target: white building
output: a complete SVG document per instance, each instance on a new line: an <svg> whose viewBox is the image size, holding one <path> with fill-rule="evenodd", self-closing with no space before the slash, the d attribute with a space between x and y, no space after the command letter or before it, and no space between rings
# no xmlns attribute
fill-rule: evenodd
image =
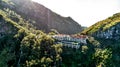
<svg viewBox="0 0 120 67"><path fill-rule="evenodd" d="M87 44L86 39L87 41L88 37L84 35L74 36L66 35L62 34L51 36L55 39L59 41L56 43L61 44L65 47L73 48L78 49L80 48L81 44Z"/></svg>
<svg viewBox="0 0 120 67"><path fill-rule="evenodd" d="M61 35L57 35L51 36L55 39L61 41L71 41L80 43L87 44L86 39L87 41L88 37L83 35L78 36L74 36L59 34Z"/></svg>

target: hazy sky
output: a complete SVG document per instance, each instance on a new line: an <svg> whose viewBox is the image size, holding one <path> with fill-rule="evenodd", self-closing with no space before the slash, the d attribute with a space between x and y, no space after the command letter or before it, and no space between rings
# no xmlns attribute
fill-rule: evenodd
<svg viewBox="0 0 120 67"><path fill-rule="evenodd" d="M90 26L98 21L102 20L110 16L111 16L116 13L120 12L120 0L33 0L40 3L41 4L42 4L53 11L61 15L61 16L65 16L65 17L69 16L71 17L76 21L83 26Z"/></svg>

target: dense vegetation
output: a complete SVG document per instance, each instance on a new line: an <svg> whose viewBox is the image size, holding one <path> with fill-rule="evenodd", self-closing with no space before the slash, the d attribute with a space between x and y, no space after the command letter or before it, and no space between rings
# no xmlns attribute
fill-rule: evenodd
<svg viewBox="0 0 120 67"><path fill-rule="evenodd" d="M112 16L104 20L100 21L88 28L81 33L83 34L89 34L89 35L94 33L98 31L104 31L117 24L120 23L120 13L117 13Z"/></svg>
<svg viewBox="0 0 120 67"><path fill-rule="evenodd" d="M59 64L58 64L61 60L61 59L60 55L62 51L61 46L62 45L55 45L54 43L54 39L53 39L48 35L47 35L41 31L39 30L35 30L28 22L24 20L18 15L12 11L8 9L4 10L0 10L0 15L1 19L0 17L1 23L0 21L1 25L0 26L3 30L3 27L7 26L7 28L10 28L11 32L12 33L8 33L8 31L9 30L5 31L0 32L2 35L2 37L0 37L0 49L1 47L0 54L0 67L9 67L13 66L16 67L23 66L28 67L41 66L45 67L46 66L59 66ZM17 22L14 21L16 21L17 19ZM4 33L3 35L2 33ZM15 20L14 19L15 17Z"/></svg>
<svg viewBox="0 0 120 67"><path fill-rule="evenodd" d="M119 67L120 65L120 41L112 40L101 39L92 37L89 37L86 45L82 45L79 49L75 49L64 47L60 44L55 44L55 40L49 35L59 34L56 30L52 29L50 33L47 34L43 32L40 30L36 30L36 28L30 23L35 23L35 21L30 19L25 19L23 18L15 12L11 10L8 8L3 8L0 6L1 10L0 8L0 67L54 67L52 66L59 67ZM120 22L120 15L119 13L114 15L113 16L106 19L97 23L84 31L83 33L90 33L90 34L97 31L97 30L101 30L103 31L108 29L112 26ZM12 3L7 0L1 0L7 3Z"/></svg>

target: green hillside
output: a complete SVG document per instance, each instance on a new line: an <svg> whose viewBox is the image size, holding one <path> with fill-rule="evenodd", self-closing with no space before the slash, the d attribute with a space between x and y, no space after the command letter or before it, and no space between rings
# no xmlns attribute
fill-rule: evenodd
<svg viewBox="0 0 120 67"><path fill-rule="evenodd" d="M117 13L112 16L104 20L98 22L88 28L81 33L83 34L92 34L98 31L104 31L117 24L120 23L120 13Z"/></svg>
<svg viewBox="0 0 120 67"><path fill-rule="evenodd" d="M63 34L74 34L82 31L83 29L81 25L80 25L70 17L64 17L56 13L42 5L36 2L34 2L31 0L0 0L0 9L3 9L8 8L13 11L20 15L21 15L21 17L32 22L28 22L30 23L38 29L43 31L47 33L51 31L51 29L55 29L59 32ZM32 20L34 21L31 21ZM70 30L72 31L69 31Z"/></svg>
<svg viewBox="0 0 120 67"><path fill-rule="evenodd" d="M26 22L30 22L25 20L17 14L15 12L8 9L3 9L5 10L0 10L0 41L0 60L0 67L21 67L42 66L50 66L51 64L58 63L60 59L61 47L60 45L55 45L54 43L54 39L53 39L48 35L39 30L34 30L36 29ZM55 49L57 48L58 50Z"/></svg>
<svg viewBox="0 0 120 67"><path fill-rule="evenodd" d="M37 29L35 25L32 25L36 22L34 20L30 19L26 19L16 12L16 11L9 9L12 6L5 8L1 6L0 7L0 67L119 67L120 65L120 40L109 39L90 37L92 36L88 36L87 43L88 44L79 44L82 45L78 49L67 47L62 46L62 44L56 44L56 40L51 37L51 35L58 34L60 34L55 30L53 28L52 32L49 32L49 34L45 33L42 31ZM102 21L100 21L94 25L82 32L82 34L92 34L98 31L106 31L112 27L120 23L120 13L118 13ZM9 4L3 6L8 6L10 4L15 5L14 3L9 0L0 0L0 5L5 3ZM76 43L78 42L74 42L72 43ZM70 31L71 33L71 30L67 30ZM28 15L25 16L28 17ZM118 30L120 29L118 28L117 28ZM26 1L28 0L23 0ZM29 16L32 17L34 16ZM70 19L72 18L67 18Z"/></svg>
<svg viewBox="0 0 120 67"><path fill-rule="evenodd" d="M110 48L105 49L99 47L101 46L99 42L93 38L90 37L87 45L81 46L81 48L77 49L78 50L70 48L62 47L61 44L55 44L55 40L54 39L49 36L51 35L46 34L39 30L36 30L30 23L26 23L29 21L23 19L22 17L13 11L12 11L9 9L3 9L5 10L0 10L0 24L1 22L0 29L0 34L2 34L2 36L0 38L0 67L48 67L53 66L60 67L89 67L97 67L101 65L108 67L109 66L113 66L114 64L114 63L111 65L108 64L113 62L112 58L111 54L112 55ZM102 56L101 54L102 52Z"/></svg>

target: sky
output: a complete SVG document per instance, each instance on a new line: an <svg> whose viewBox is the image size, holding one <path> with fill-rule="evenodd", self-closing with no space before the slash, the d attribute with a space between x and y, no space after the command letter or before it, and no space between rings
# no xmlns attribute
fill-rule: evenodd
<svg viewBox="0 0 120 67"><path fill-rule="evenodd" d="M79 23L80 25L89 27L90 26L99 21L109 17L116 13L120 12L120 0L32 0L39 3L50 9L54 12L57 12L55 13L62 15L60 16L68 17L68 16L72 17L75 21Z"/></svg>

